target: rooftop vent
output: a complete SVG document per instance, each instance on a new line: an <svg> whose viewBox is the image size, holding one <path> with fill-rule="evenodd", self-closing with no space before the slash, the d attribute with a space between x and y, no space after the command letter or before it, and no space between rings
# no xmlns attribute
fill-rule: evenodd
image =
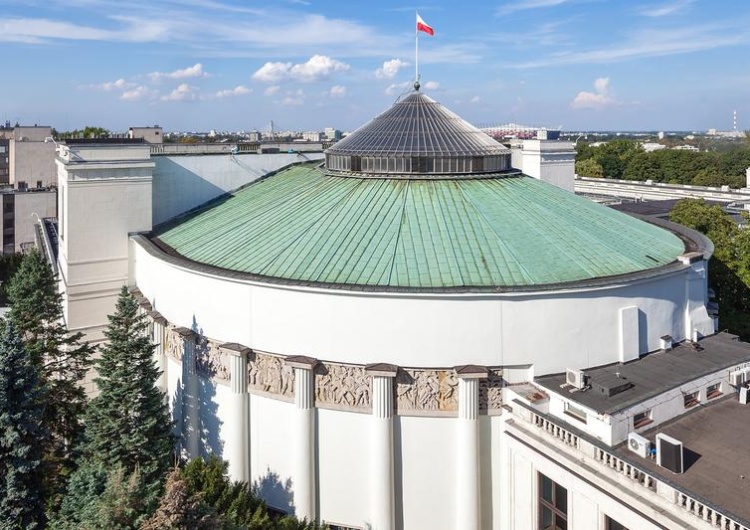
<svg viewBox="0 0 750 530"><path fill-rule="evenodd" d="M618 373L616 374L605 374L599 375L591 381L591 387L594 392L605 397L611 397L623 392L633 387L635 385Z"/></svg>
<svg viewBox="0 0 750 530"><path fill-rule="evenodd" d="M661 337L660 336L660 341L661 349L664 351L668 351L672 349L673 347L673 339L671 335L665 335Z"/></svg>

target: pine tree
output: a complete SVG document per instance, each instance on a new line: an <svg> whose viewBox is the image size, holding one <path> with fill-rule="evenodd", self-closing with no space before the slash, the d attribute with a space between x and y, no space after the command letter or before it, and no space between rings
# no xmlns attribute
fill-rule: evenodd
<svg viewBox="0 0 750 530"><path fill-rule="evenodd" d="M186 481L182 476L179 469L175 468L168 476L165 492L156 511L143 525L140 530L211 530L219 527L219 521L211 509L202 500L200 494L191 494Z"/></svg>
<svg viewBox="0 0 750 530"><path fill-rule="evenodd" d="M173 463L172 452L174 442L171 418L162 393L155 385L159 372L153 361L153 345L147 335L147 324L144 316L138 314L138 304L124 286L117 301L115 314L109 316L110 323L105 335L109 340L96 364L98 376L95 380L101 393L89 403L85 417L86 426L84 452L84 458L100 462L107 466L122 466L127 473L132 473L138 468L146 488L150 494L160 491L163 477Z"/></svg>
<svg viewBox="0 0 750 530"><path fill-rule="evenodd" d="M32 530L45 528L44 501L42 493L42 441L48 437L43 425L44 397L38 370L24 349L17 331L12 323L1 321L0 326L0 528L22 528Z"/></svg>
<svg viewBox="0 0 750 530"><path fill-rule="evenodd" d="M26 350L41 372L41 384L54 399L49 400L44 411L44 423L51 435L43 446L45 462L45 493L53 510L59 503L66 477L72 472L76 443L82 432L82 417L86 400L85 392L81 383L91 366L92 349L86 343L81 344L82 333L69 334L63 321L62 302L61 294L57 291L56 278L42 254L34 250L24 257L16 273L8 284L8 294L11 304L9 320L13 322L23 339Z"/></svg>

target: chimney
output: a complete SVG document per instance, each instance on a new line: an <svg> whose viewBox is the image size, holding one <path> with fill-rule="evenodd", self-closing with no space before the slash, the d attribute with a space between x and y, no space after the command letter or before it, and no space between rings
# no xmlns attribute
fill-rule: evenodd
<svg viewBox="0 0 750 530"><path fill-rule="evenodd" d="M673 339L671 335L665 335L661 337L660 338L660 345L662 350L664 351L668 351L672 349L673 347Z"/></svg>

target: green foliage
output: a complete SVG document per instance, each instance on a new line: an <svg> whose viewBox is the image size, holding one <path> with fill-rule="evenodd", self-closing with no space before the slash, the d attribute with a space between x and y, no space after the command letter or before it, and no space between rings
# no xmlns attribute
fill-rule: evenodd
<svg viewBox="0 0 750 530"><path fill-rule="evenodd" d="M82 431L82 417L87 397L81 383L91 366L92 349L85 343L81 345L82 333L69 334L63 322L62 302L52 270L41 253L34 250L22 258L16 273L9 282L8 291L11 307L8 317L20 332L27 352L41 373L41 383L48 395L55 396L45 406L43 422L50 432L50 437L40 441L45 461L45 495L52 511L59 506L66 479L74 468L74 457Z"/></svg>
<svg viewBox="0 0 750 530"><path fill-rule="evenodd" d="M586 163L582 168L595 168L594 162L601 166L604 178L623 179L641 181L649 180L666 183L717 187L727 185L733 188L745 187L745 169L750 166L750 145L744 144L725 146L720 149L712 146L710 151L694 151L670 149L664 149L645 153L634 140L613 140L594 148L585 143L577 145L576 171L580 176L585 174L579 170L579 164Z"/></svg>
<svg viewBox="0 0 750 530"><path fill-rule="evenodd" d="M7 292L7 283L14 274L20 265L24 257L24 255L20 253L15 253L11 254L0 254L0 305L7 305L9 302Z"/></svg>
<svg viewBox="0 0 750 530"><path fill-rule="evenodd" d="M42 442L47 436L42 422L45 396L42 389L38 370L24 349L18 333L12 323L1 321L0 326L0 528L20 528L32 530L44 528L45 523L44 504L42 493Z"/></svg>
<svg viewBox="0 0 750 530"><path fill-rule="evenodd" d="M602 178L604 175L602 166L592 158L588 158L575 163L575 173L581 177Z"/></svg>
<svg viewBox="0 0 750 530"><path fill-rule="evenodd" d="M115 314L109 316L109 326L105 334L109 342L102 350L100 358L96 364L98 375L96 381L100 394L90 402L86 412L86 422L84 457L108 466L122 466L126 473L140 472L146 491L157 494L161 488L161 481L172 463L172 450L174 443L171 420L163 394L155 385L159 372L153 361L153 345L148 337L145 316L138 314L138 304L124 286L117 301Z"/></svg>
<svg viewBox="0 0 750 530"><path fill-rule="evenodd" d="M110 138L111 132L105 128L93 126L87 126L83 129L58 132L55 130L53 136L58 139L75 138Z"/></svg>
<svg viewBox="0 0 750 530"><path fill-rule="evenodd" d="M219 527L219 521L214 512L202 499L202 494L190 492L185 479L177 467L168 476L164 494L157 509L151 517L141 526L141 530L212 530Z"/></svg>
<svg viewBox="0 0 750 530"><path fill-rule="evenodd" d="M700 199L685 199L678 202L670 214L671 220L697 230L707 236L714 244L714 253L709 265L709 285L714 289L719 307L719 318L722 326L739 335L744 340L750 339L750 233L745 229L741 229L719 205L710 205Z"/></svg>
<svg viewBox="0 0 750 530"><path fill-rule="evenodd" d="M59 511L51 516L50 528L54 530L75 530L81 527L81 522L93 520L96 516L99 498L103 493L107 485L108 475L103 463L84 462L71 477L67 485L67 492L62 501Z"/></svg>

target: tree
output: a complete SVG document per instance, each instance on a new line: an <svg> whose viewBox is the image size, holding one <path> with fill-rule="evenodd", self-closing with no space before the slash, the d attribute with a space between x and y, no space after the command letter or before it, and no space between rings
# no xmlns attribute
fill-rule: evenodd
<svg viewBox="0 0 750 530"><path fill-rule="evenodd" d="M575 170L576 174L582 177L601 178L604 176L602 166L592 158L588 158L575 163Z"/></svg>
<svg viewBox="0 0 750 530"><path fill-rule="evenodd" d="M1 321L0 326L0 528L20 528L32 530L45 528L44 501L42 491L42 442L47 436L43 423L45 397L37 368L25 351L17 331L12 323Z"/></svg>
<svg viewBox="0 0 750 530"><path fill-rule="evenodd" d="M150 495L159 493L162 479L172 464L172 451L174 443L171 419L163 394L155 385L159 372L153 361L153 345L147 335L147 324L143 315L139 315L137 303L124 286L117 301L115 314L109 316L109 326L105 333L108 343L103 347L100 358L96 364L98 376L95 380L100 394L90 402L85 416L86 422L84 457L108 466L122 466L126 473L133 473L137 468L143 479L144 487Z"/></svg>
<svg viewBox="0 0 750 530"><path fill-rule="evenodd" d="M141 526L141 530L212 530L219 527L219 522L214 512L202 500L200 494L190 493L186 481L182 476L179 468L175 468L168 476L164 494L157 509L151 517Z"/></svg>
<svg viewBox="0 0 750 530"><path fill-rule="evenodd" d="M685 199L678 202L670 214L670 220L692 228L706 235L714 243L714 253L709 265L709 285L714 289L719 307L719 318L722 325L745 340L750 337L750 233L739 228L729 215L725 213L719 205L711 205L700 199Z"/></svg>
<svg viewBox="0 0 750 530"><path fill-rule="evenodd" d="M86 401L85 391L81 384L91 366L92 350L87 343L81 343L82 333L69 334L63 320L62 298L57 289L57 281L50 266L40 252L33 250L23 258L7 289L11 307L8 317L22 336L26 350L41 373L41 384L53 399L49 400L44 410L44 423L51 435L41 442L45 463L45 494L53 511L58 506L64 487L65 481L74 468L74 457L82 430L82 417Z"/></svg>

